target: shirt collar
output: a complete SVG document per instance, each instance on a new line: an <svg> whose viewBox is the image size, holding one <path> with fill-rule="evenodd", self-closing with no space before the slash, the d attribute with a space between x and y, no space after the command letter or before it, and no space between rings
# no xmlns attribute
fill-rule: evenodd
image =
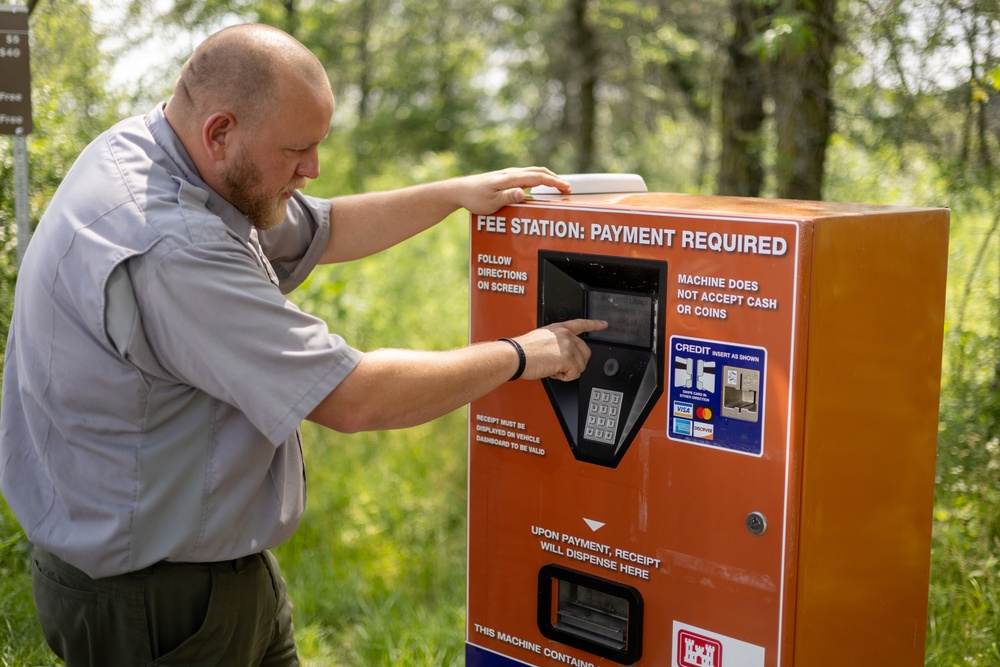
<svg viewBox="0 0 1000 667"><path fill-rule="evenodd" d="M166 103L160 103L145 116L145 123L155 142L167 155L176 167L173 175L206 193L206 207L213 213L218 216L244 241L249 240L253 226L241 212L204 182L185 147L167 120L164 111Z"/></svg>

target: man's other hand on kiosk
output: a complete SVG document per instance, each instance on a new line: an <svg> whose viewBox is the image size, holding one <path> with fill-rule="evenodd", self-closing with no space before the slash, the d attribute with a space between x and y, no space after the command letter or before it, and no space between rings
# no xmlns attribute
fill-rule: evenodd
<svg viewBox="0 0 1000 667"><path fill-rule="evenodd" d="M456 185L463 186L456 189L457 205L467 209L474 215L478 214L485 215L492 214L504 206L522 202L525 196L524 189L543 185L554 187L564 194L568 194L571 186L549 169L542 167L507 168L506 169L458 178Z"/></svg>
<svg viewBox="0 0 1000 667"><path fill-rule="evenodd" d="M609 325L603 320L575 319L564 322L554 323L532 331L515 339L524 349L526 361L522 379L535 380L549 377L564 381L571 381L580 377L590 359L591 351L588 344L579 336L584 333L603 330Z"/></svg>

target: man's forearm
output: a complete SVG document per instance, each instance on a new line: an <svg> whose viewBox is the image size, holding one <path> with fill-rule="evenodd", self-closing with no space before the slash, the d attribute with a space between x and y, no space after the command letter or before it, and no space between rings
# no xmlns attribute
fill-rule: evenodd
<svg viewBox="0 0 1000 667"><path fill-rule="evenodd" d="M392 246L436 224L456 210L464 207L473 213L490 214L504 206L523 201L524 189L546 184L568 192L569 185L546 168L527 167L467 176L389 191L346 196L331 200L330 226L330 241L320 262L326 263L352 260L368 256Z"/></svg>
<svg viewBox="0 0 1000 667"><path fill-rule="evenodd" d="M548 377L564 380L578 379L590 357L590 349L580 337L583 333L600 330L608 325L603 321L579 319L535 329L516 338L518 347L506 341L492 341L444 352L400 350L378 350L366 353L355 369L321 403L309 416L309 420L338 431L348 432L409 427L437 418L482 396L506 382L520 369L523 379L530 380Z"/></svg>
<svg viewBox="0 0 1000 667"><path fill-rule="evenodd" d="M332 199L330 217L331 235L327 250L321 261L325 263L348 261L368 256L384 250L433 226L461 207L452 195L455 181L441 181L390 191L351 195Z"/></svg>
<svg viewBox="0 0 1000 667"><path fill-rule="evenodd" d="M308 418L313 421L338 431L347 432L403 428L421 424L451 412L503 384L515 371L518 361L514 348L505 342L493 342L444 352L385 349L366 353L357 367Z"/></svg>

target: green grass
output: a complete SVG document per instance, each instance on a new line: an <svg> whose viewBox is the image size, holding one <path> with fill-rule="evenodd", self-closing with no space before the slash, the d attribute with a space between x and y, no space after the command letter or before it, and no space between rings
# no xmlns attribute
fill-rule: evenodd
<svg viewBox="0 0 1000 667"><path fill-rule="evenodd" d="M959 496L938 502L935 514L927 646L926 664L944 667L994 667L1000 664L1000 524L1000 490L994 487L978 497Z"/></svg>
<svg viewBox="0 0 1000 667"><path fill-rule="evenodd" d="M0 499L0 667L23 667L39 665L53 665L57 663L45 646L41 630L35 618L31 592L31 584L27 541L12 516L6 503Z"/></svg>
<svg viewBox="0 0 1000 667"><path fill-rule="evenodd" d="M309 665L461 665L464 654L465 443L464 410L429 425L388 434L365 434L346 438L308 429L310 506L295 537L276 551L288 580L295 607L297 633L304 662Z"/></svg>

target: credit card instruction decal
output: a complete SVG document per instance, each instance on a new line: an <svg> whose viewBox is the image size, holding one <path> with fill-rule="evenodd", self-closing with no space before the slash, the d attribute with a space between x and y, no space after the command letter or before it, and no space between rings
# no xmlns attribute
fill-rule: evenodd
<svg viewBox="0 0 1000 667"><path fill-rule="evenodd" d="M669 439L759 456L763 453L764 395L767 352L765 348L677 336L670 338L668 434Z"/></svg>

